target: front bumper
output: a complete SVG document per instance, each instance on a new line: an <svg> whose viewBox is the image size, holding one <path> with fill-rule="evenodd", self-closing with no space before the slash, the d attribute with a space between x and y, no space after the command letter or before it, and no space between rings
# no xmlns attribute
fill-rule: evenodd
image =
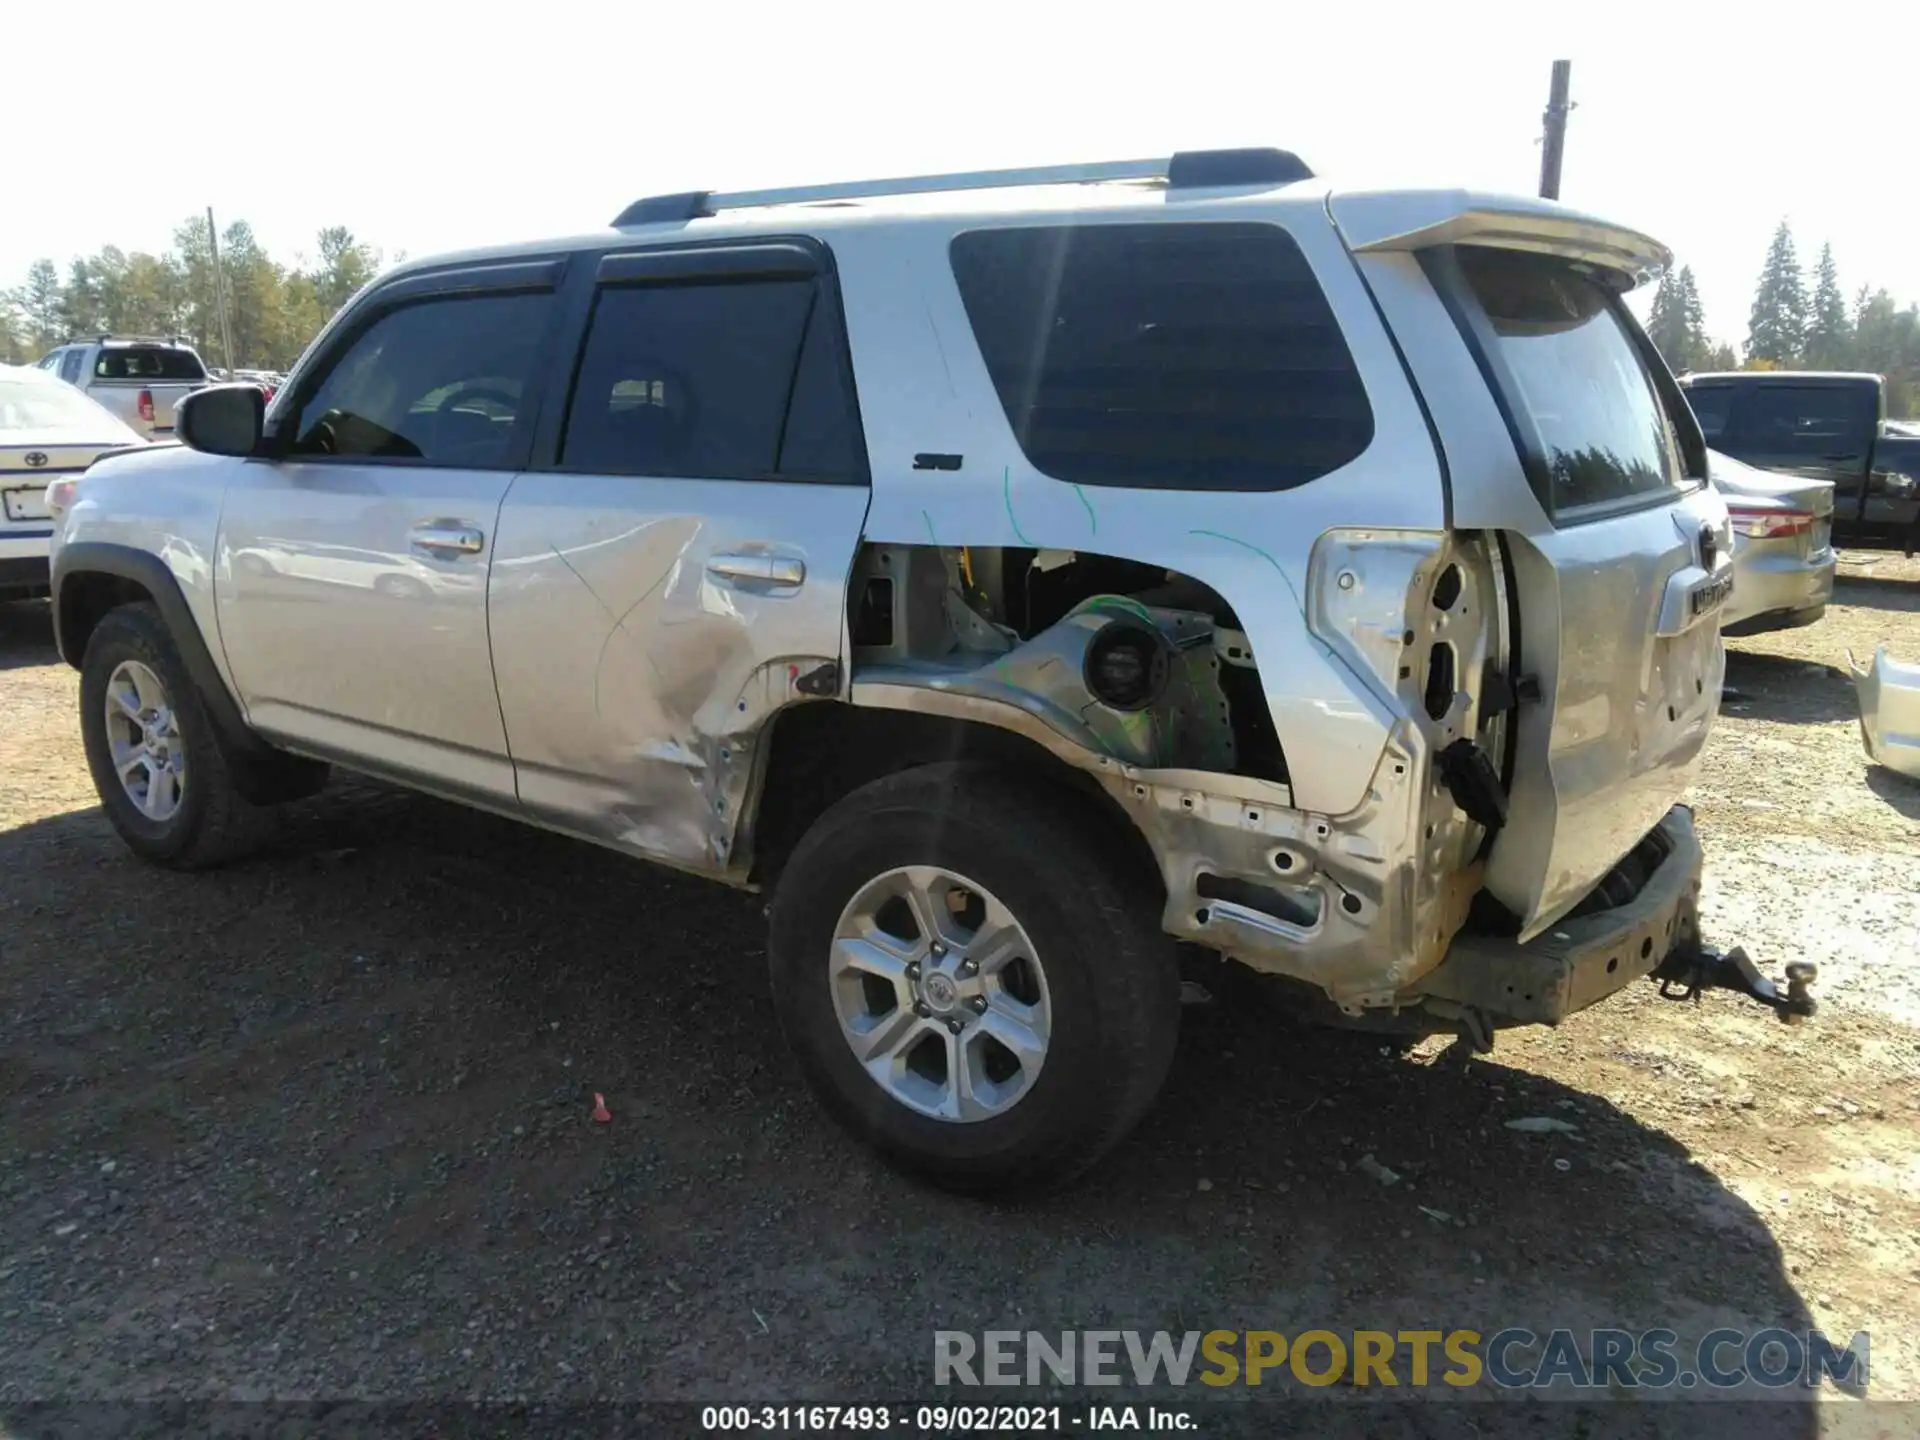
<svg viewBox="0 0 1920 1440"><path fill-rule="evenodd" d="M1481 1012L1496 1024L1554 1023L1601 1000L1654 971L1674 949L1696 944L1702 854L1689 809L1676 805L1635 852L1641 859L1666 852L1635 895L1619 904L1565 919L1531 941L1463 932L1455 937L1443 961L1419 982L1407 1002L1436 1001Z"/></svg>

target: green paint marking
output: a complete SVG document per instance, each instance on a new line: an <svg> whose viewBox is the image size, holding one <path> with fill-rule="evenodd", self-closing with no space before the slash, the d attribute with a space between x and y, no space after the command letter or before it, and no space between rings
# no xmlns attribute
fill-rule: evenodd
<svg viewBox="0 0 1920 1440"><path fill-rule="evenodd" d="M1011 499L1010 476L1010 467L1003 467L1003 497L1007 514L1015 534L1022 544L1031 548L1040 548L1023 532L1015 515Z"/></svg>
<svg viewBox="0 0 1920 1440"><path fill-rule="evenodd" d="M1250 551L1260 556L1273 568L1287 588L1304 618L1305 608L1291 580L1279 563L1269 552L1254 544L1230 535L1208 529L1195 529L1187 532L1192 535L1214 538Z"/></svg>
<svg viewBox="0 0 1920 1440"><path fill-rule="evenodd" d="M930 539L937 548L939 544L934 524L928 511L923 509L922 513L927 527Z"/></svg>
<svg viewBox="0 0 1920 1440"><path fill-rule="evenodd" d="M1072 487L1088 515L1092 534L1097 535L1097 516L1095 511L1080 485L1075 483Z"/></svg>

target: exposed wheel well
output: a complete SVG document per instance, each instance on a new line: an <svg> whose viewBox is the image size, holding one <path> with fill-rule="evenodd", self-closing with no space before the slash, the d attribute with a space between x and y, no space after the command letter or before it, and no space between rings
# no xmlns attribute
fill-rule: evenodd
<svg viewBox="0 0 1920 1440"><path fill-rule="evenodd" d="M1024 736L994 726L946 716L863 708L836 701L792 706L776 714L762 772L767 776L754 821L754 880L770 887L796 844L818 816L850 791L888 775L925 765L947 762L977 763L1022 775L1057 796L1061 805L1083 810L1090 838L1157 892L1163 888L1157 861L1132 819L1094 780Z"/></svg>
<svg viewBox="0 0 1920 1440"><path fill-rule="evenodd" d="M137 581L118 575L100 572L86 572L65 577L58 591L57 632L62 658L76 670L81 666L92 632L107 614L123 605L143 602L152 603L156 597Z"/></svg>

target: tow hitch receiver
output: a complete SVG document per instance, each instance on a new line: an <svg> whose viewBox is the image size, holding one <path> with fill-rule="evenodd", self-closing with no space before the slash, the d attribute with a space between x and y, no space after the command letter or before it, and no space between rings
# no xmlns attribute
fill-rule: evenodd
<svg viewBox="0 0 1920 1440"><path fill-rule="evenodd" d="M1816 1003L1808 989L1817 976L1817 966L1810 962L1791 962L1786 967L1786 982L1784 986L1762 974L1743 948L1737 946L1724 952L1696 944L1691 947L1676 948L1654 972L1663 998L1695 1001L1705 989L1724 988L1740 992L1774 1009L1785 1023L1793 1023L1816 1012Z"/></svg>

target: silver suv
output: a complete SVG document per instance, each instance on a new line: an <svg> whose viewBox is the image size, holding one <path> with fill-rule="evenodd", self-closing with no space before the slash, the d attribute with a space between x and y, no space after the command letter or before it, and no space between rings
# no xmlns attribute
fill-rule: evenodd
<svg viewBox="0 0 1920 1440"><path fill-rule="evenodd" d="M1154 1098L1176 1043L1181 941L1282 979L1312 1012L1340 1022L1486 1039L1496 1026L1560 1020L1693 946L1700 854L1682 797L1715 713L1724 665L1716 615L1729 587L1729 532L1691 412L1620 298L1668 260L1642 235L1529 198L1331 190L1285 151L1228 151L1092 166L641 200L597 234L411 263L371 284L326 328L269 407L257 386L215 386L180 403L181 446L103 461L65 495L54 567L61 652L81 673L84 742L109 819L140 856L184 868L243 848L264 806L316 790L333 762L770 896L772 991L801 1066L835 1114L894 1158L957 1187L1019 1186L1073 1175L1124 1136Z"/></svg>

